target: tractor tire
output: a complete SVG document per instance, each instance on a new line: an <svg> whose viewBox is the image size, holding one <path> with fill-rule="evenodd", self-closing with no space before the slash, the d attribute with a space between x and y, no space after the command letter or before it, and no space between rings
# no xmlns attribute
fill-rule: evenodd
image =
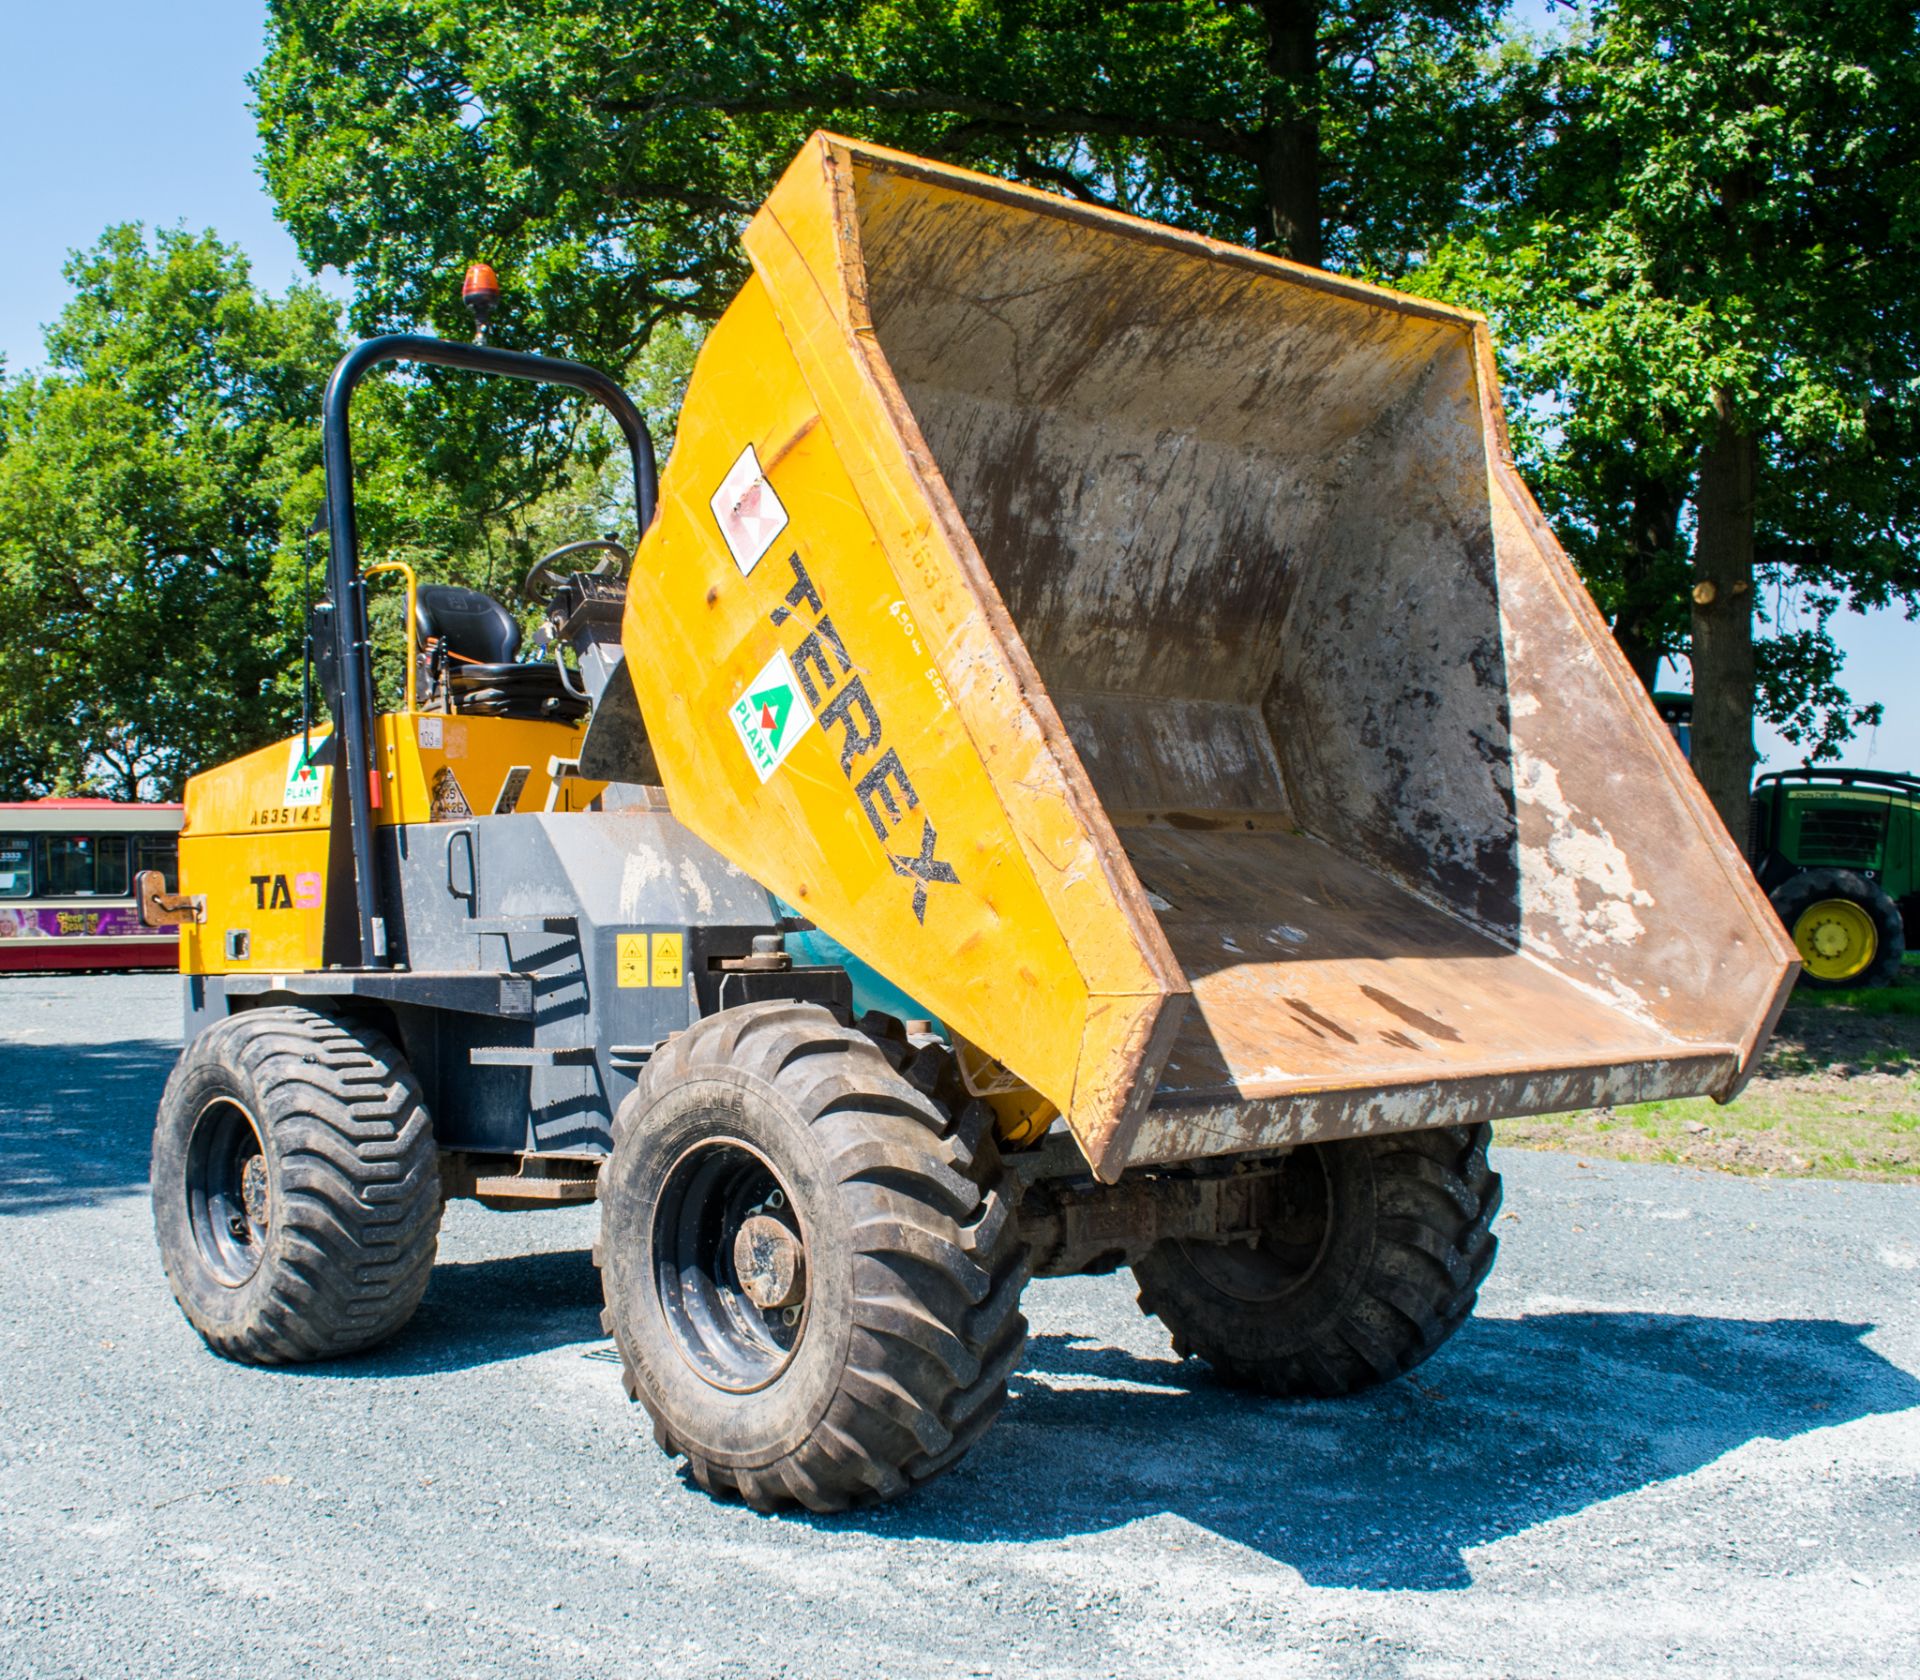
<svg viewBox="0 0 1920 1680"><path fill-rule="evenodd" d="M1777 887L1769 897L1800 954L1804 983L1820 989L1871 987L1893 983L1900 970L1907 945L1901 907L1878 882L1851 870L1820 868L1801 871Z"/></svg>
<svg viewBox="0 0 1920 1680"><path fill-rule="evenodd" d="M245 1010L215 1024L188 1045L167 1083L157 1118L151 1168L155 1228L168 1281L185 1316L214 1352L244 1363L278 1365L331 1359L365 1350L394 1334L416 1311L434 1262L442 1206L436 1149L419 1085L394 1046L376 1030L299 1007Z"/></svg>
<svg viewBox="0 0 1920 1680"><path fill-rule="evenodd" d="M1276 1205L1256 1245L1163 1239L1134 1266L1140 1306L1167 1325L1180 1358L1199 1357L1225 1382L1277 1396L1337 1398L1401 1376L1433 1354L1467 1319L1498 1247L1491 1227L1502 1197L1501 1181L1486 1160L1492 1128L1484 1124L1353 1139L1303 1147L1288 1157Z"/></svg>
<svg viewBox="0 0 1920 1680"><path fill-rule="evenodd" d="M824 1513L896 1497L953 1465L996 1417L1027 1332L1018 1304L1029 1273L986 1106L965 1097L946 1048L877 1040L809 1003L769 1002L722 1010L667 1043L616 1116L612 1153L601 1174L603 1325L619 1347L627 1393L650 1413L657 1442L711 1495L736 1496L761 1511L796 1505Z"/></svg>

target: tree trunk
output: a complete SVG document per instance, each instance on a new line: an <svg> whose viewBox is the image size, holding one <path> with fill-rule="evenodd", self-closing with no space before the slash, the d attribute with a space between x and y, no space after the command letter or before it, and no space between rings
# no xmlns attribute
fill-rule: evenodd
<svg viewBox="0 0 1920 1680"><path fill-rule="evenodd" d="M1679 516L1683 499L1682 491L1666 480L1650 479L1637 485L1632 504L1632 546L1623 562L1621 600L1613 622L1614 637L1642 685L1651 693L1655 689L1660 664L1669 647L1665 624L1670 608Z"/></svg>
<svg viewBox="0 0 1920 1680"><path fill-rule="evenodd" d="M1717 401L1720 419L1700 463L1691 622L1693 684L1692 765L1712 804L1733 836L1744 836L1755 755L1753 740L1755 673L1753 634L1754 584L1754 488L1758 451L1757 439L1734 418L1725 393Z"/></svg>
<svg viewBox="0 0 1920 1680"><path fill-rule="evenodd" d="M1258 166L1263 203L1273 249L1279 254L1316 267L1323 264L1320 205L1320 118L1317 51L1321 0L1267 0L1263 7L1268 36L1267 67L1277 83L1281 108L1263 132Z"/></svg>

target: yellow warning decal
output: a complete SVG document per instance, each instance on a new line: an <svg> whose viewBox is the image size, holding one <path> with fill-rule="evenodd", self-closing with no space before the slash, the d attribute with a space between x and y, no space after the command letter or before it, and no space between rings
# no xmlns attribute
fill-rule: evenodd
<svg viewBox="0 0 1920 1680"><path fill-rule="evenodd" d="M616 936L616 980L619 987L679 987L683 982L683 956L684 936L679 933L621 933Z"/></svg>

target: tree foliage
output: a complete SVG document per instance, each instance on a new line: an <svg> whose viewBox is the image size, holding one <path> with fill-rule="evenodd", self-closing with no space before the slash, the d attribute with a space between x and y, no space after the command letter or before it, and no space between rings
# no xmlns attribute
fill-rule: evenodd
<svg viewBox="0 0 1920 1680"><path fill-rule="evenodd" d="M1268 0L1263 4L1160 0L1125 5L1045 0L271 0L269 55L256 80L268 180L305 256L352 273L360 328L430 320L455 330L460 268L482 254L511 277L508 328L524 341L622 365L661 319L717 315L744 275L737 234L810 129L830 126L1297 257L1398 268L1452 212L1465 178L1488 163L1504 85L1485 57L1497 8L1486 0Z"/></svg>
<svg viewBox="0 0 1920 1680"><path fill-rule="evenodd" d="M289 659L289 629L273 609L267 587L280 537L279 504L290 485L318 459L313 415L339 340L333 305L310 287L267 299L251 288L245 257L212 237L118 226L66 266L75 295L47 335L48 370L9 386L0 411L0 784L11 797L95 785L124 799L174 791L190 768L257 744L284 719L288 703L277 681Z"/></svg>
<svg viewBox="0 0 1920 1680"><path fill-rule="evenodd" d="M334 303L308 285L273 299L253 287L244 255L209 234L145 230L117 226L66 265L74 295L46 336L46 371L0 386L0 798L93 788L125 799L175 794L187 775L284 734L301 714L306 610L325 587L325 541L306 536L325 498L318 419L322 388L344 347ZM453 403L427 381L383 374L364 383L354 403L356 503L365 557L408 561L422 580L466 582L512 600L530 561L561 542L608 531L632 540L632 499L623 458L593 424L567 414L532 440L554 458L494 472L448 470L447 454L419 448L419 431L457 432L485 408L471 390ZM667 322L633 370L637 393L667 442L695 340L684 322ZM374 585L373 625L382 697L397 700L404 679L402 591ZM490 447L517 448L523 439L483 429Z"/></svg>
<svg viewBox="0 0 1920 1680"><path fill-rule="evenodd" d="M808 131L826 125L1238 241L1476 303L1492 314L1524 464L1635 666L1649 682L1663 654L1694 658L1698 763L1724 812L1745 795L1753 705L1816 753L1832 752L1862 714L1847 700L1828 620L1843 607L1919 601L1915 240L1920 180L1908 163L1920 78L1912 9L1847 0L1599 0L1579 27L1539 50L1497 36L1502 0L1138 0L460 0L269 0L269 53L255 80L268 181L306 259L350 274L354 330L469 330L456 291L468 260L492 260L509 283L495 337L624 369L665 431L700 333L743 277L738 231ZM339 345L333 310L310 289L260 297L237 254L210 237L117 230L69 268L76 298L49 337L49 371L0 390L0 783L32 791L64 772L149 790L283 728L297 703L299 629L308 583L301 532L319 507L318 392ZM551 391L434 370L369 380L354 405L360 522L366 554L505 593L546 546L631 522L617 451L589 414ZM382 593L375 639L398 642L397 597Z"/></svg>
<svg viewBox="0 0 1920 1680"><path fill-rule="evenodd" d="M1486 53L1499 0L1271 0L1263 5L1171 0L1132 4L767 0L271 0L269 53L255 80L267 179L305 257L351 274L354 327L365 333L430 325L449 335L469 330L457 289L466 263L484 256L508 281L495 339L628 370L641 383L684 371L702 324L719 314L745 275L739 232L810 130L831 126L1268 249L1397 270L1452 212L1466 178L1489 168L1508 78ZM601 476L606 442L567 396L433 372L389 392L386 416L407 457L457 505L470 548L529 555L529 512L565 490L569 461L584 442Z"/></svg>
<svg viewBox="0 0 1920 1680"><path fill-rule="evenodd" d="M1813 754L1829 757L1867 715L1846 699L1828 623L1839 607L1920 602L1920 338L1920 174L1912 166L1920 83L1914 12L1865 0L1613 0L1543 58L1544 102L1514 195L1489 203L1434 254L1414 284L1489 310L1529 475L1645 679L1664 655L1690 654L1695 674L1695 763L1725 816L1742 809L1751 772L1753 705Z"/></svg>

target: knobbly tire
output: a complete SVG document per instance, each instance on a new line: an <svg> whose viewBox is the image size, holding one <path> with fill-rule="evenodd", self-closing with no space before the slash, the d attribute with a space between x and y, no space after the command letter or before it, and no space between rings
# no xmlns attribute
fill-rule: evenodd
<svg viewBox="0 0 1920 1680"><path fill-rule="evenodd" d="M1400 1133L1303 1147L1289 1156L1256 1246L1164 1239L1134 1266L1141 1308L1167 1325L1179 1356L1203 1358L1225 1382L1280 1396L1339 1397L1400 1376L1430 1356L1466 1321L1496 1253L1492 1222L1501 1202L1501 1181L1486 1160L1492 1128L1484 1125Z"/></svg>
<svg viewBox="0 0 1920 1680"><path fill-rule="evenodd" d="M419 1085L392 1043L369 1027L298 1008L259 1008L219 1021L188 1045L167 1083L156 1122L151 1175L156 1230L167 1278L186 1317L213 1350L234 1360L270 1366L328 1359L367 1349L404 1326L421 1300L434 1259L442 1205L435 1147Z"/></svg>
<svg viewBox="0 0 1920 1680"><path fill-rule="evenodd" d="M965 1096L944 1046L910 1046L894 1024L874 1017L851 1029L816 1005L773 1001L721 1011L667 1042L615 1119L612 1153L601 1174L603 1325L616 1340L628 1393L649 1411L658 1443L705 1489L766 1511L796 1504L824 1513L895 1497L955 1464L997 1415L1027 1330L1018 1305L1028 1272L986 1106Z"/></svg>
<svg viewBox="0 0 1920 1680"><path fill-rule="evenodd" d="M1906 949L1904 921L1899 904L1878 881L1848 869L1818 868L1801 871L1776 887L1769 899L1801 955L1803 982L1818 989L1859 988L1892 984L1899 976ZM1823 961L1822 941L1829 936L1838 939L1833 951L1837 965ZM1831 928L1821 926L1837 907ZM1850 946L1858 949L1857 960L1849 957Z"/></svg>

